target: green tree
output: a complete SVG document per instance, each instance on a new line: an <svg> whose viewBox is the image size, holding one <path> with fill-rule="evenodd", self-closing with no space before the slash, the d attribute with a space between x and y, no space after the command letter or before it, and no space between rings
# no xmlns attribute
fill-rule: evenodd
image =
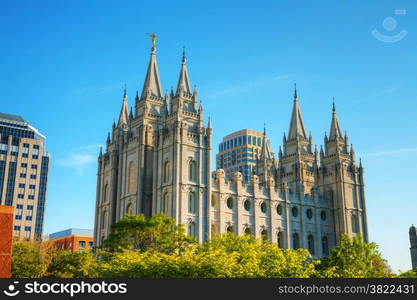
<svg viewBox="0 0 417 300"><path fill-rule="evenodd" d="M12 276L16 278L39 278L44 276L46 271L47 267L43 256L38 245L34 242L26 241L17 241L13 243L12 262Z"/></svg>
<svg viewBox="0 0 417 300"><path fill-rule="evenodd" d="M417 278L417 268L404 272L402 272L397 276L400 278Z"/></svg>
<svg viewBox="0 0 417 300"><path fill-rule="evenodd" d="M113 251L124 249L147 251L155 251L163 253L171 253L177 251L183 251L195 242L195 239L186 235L182 225L177 225L175 220L163 214L154 214L151 218L147 218L143 214L139 215L125 215L119 222L112 226L112 231L108 238L104 241L104 248Z"/></svg>
<svg viewBox="0 0 417 300"><path fill-rule="evenodd" d="M363 278L386 277L392 277L393 275L386 261L382 257L378 250L377 244L364 242L361 235L351 238L345 234L341 238L341 244L332 249L329 258L323 259L318 269L318 277L324 277L331 278L335 277L348 278Z"/></svg>
<svg viewBox="0 0 417 300"><path fill-rule="evenodd" d="M66 250L56 250L53 254L49 265L47 271L48 277L63 278L94 278L98 276L97 265L97 261L95 256L91 251L85 252L73 252Z"/></svg>
<svg viewBox="0 0 417 300"><path fill-rule="evenodd" d="M181 278L243 278L250 277L254 278L269 277L308 277L314 274L314 266L318 263L309 260L310 254L305 249L293 250L283 250L272 244L246 236L237 237L231 234L217 236L213 239L201 245L194 245L180 252L162 253L154 251L139 251L125 250L108 254L105 260L99 265L101 277L118 277Z"/></svg>

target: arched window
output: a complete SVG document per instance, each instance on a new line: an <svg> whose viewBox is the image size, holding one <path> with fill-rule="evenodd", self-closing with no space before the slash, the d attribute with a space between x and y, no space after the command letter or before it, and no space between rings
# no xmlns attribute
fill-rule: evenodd
<svg viewBox="0 0 417 300"><path fill-rule="evenodd" d="M135 164L132 160L129 164L128 171L128 193L135 193L136 191L136 171Z"/></svg>
<svg viewBox="0 0 417 300"><path fill-rule="evenodd" d="M251 230L249 226L245 228L244 232L245 234L250 235L251 234Z"/></svg>
<svg viewBox="0 0 417 300"><path fill-rule="evenodd" d="M284 248L284 234L281 230L280 232L279 230L277 238L278 247L280 248Z"/></svg>
<svg viewBox="0 0 417 300"><path fill-rule="evenodd" d="M233 209L234 204L233 202L233 198L231 197L229 197L226 202L227 206L229 209Z"/></svg>
<svg viewBox="0 0 417 300"><path fill-rule="evenodd" d="M265 213L267 212L267 204L264 202L262 202L260 207L262 212Z"/></svg>
<svg viewBox="0 0 417 300"><path fill-rule="evenodd" d="M193 160L192 159L189 163L189 181L194 181L192 182L196 181L196 162Z"/></svg>
<svg viewBox="0 0 417 300"><path fill-rule="evenodd" d="M313 212L311 208L308 208L306 212L306 215L308 219L312 219L313 216Z"/></svg>
<svg viewBox="0 0 417 300"><path fill-rule="evenodd" d="M352 232L354 233L358 233L359 231L359 227L358 216L356 215L352 215L351 218L352 228Z"/></svg>
<svg viewBox="0 0 417 300"><path fill-rule="evenodd" d="M299 242L299 237L298 233L294 233L293 236L293 249L298 249L300 247Z"/></svg>
<svg viewBox="0 0 417 300"><path fill-rule="evenodd" d="M169 198L169 193L165 193L163 197L163 199L161 207L161 212L166 213L168 212Z"/></svg>
<svg viewBox="0 0 417 300"><path fill-rule="evenodd" d="M249 199L246 199L244 203L244 206L245 210L249 212L251 208L251 204Z"/></svg>
<svg viewBox="0 0 417 300"><path fill-rule="evenodd" d="M211 203L212 207L215 207L217 203L217 200L215 195L213 194L211 197Z"/></svg>
<svg viewBox="0 0 417 300"><path fill-rule="evenodd" d="M329 255L329 249L328 240L327 236L323 236L322 241L322 246L323 256L325 256L325 257Z"/></svg>
<svg viewBox="0 0 417 300"><path fill-rule="evenodd" d="M277 207L277 213L278 215L282 215L282 206L280 203Z"/></svg>
<svg viewBox="0 0 417 300"><path fill-rule="evenodd" d="M226 229L227 233L233 233L234 231L233 230L233 226L232 225L228 225Z"/></svg>
<svg viewBox="0 0 417 300"><path fill-rule="evenodd" d="M315 254L315 248L314 239L313 235L309 235L308 238L308 249L310 253L310 254L314 256Z"/></svg>
<svg viewBox="0 0 417 300"><path fill-rule="evenodd" d="M188 212L191 213L196 213L196 197L194 192L190 192L188 198Z"/></svg>
<svg viewBox="0 0 417 300"><path fill-rule="evenodd" d="M133 207L131 203L129 203L126 208L126 214L130 214L129 215L133 214Z"/></svg>
<svg viewBox="0 0 417 300"><path fill-rule="evenodd" d="M167 161L164 163L163 176L163 182L166 183L170 180L170 163L171 162Z"/></svg>
<svg viewBox="0 0 417 300"><path fill-rule="evenodd" d="M292 209L292 213L293 217L297 217L298 215L298 211L297 207L293 207Z"/></svg>
<svg viewBox="0 0 417 300"><path fill-rule="evenodd" d="M108 198L108 184L106 183L104 187L103 194L102 202L105 202L103 203L107 202Z"/></svg>
<svg viewBox="0 0 417 300"><path fill-rule="evenodd" d="M108 216L107 211L104 211L102 215L101 226L102 229L106 229L107 220Z"/></svg>
<svg viewBox="0 0 417 300"><path fill-rule="evenodd" d="M188 225L188 235L194 237L196 237L195 223L194 222L190 222Z"/></svg>

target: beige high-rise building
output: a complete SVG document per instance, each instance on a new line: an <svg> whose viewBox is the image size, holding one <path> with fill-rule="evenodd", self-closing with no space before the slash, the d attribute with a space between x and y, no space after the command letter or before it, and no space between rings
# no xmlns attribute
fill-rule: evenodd
<svg viewBox="0 0 417 300"><path fill-rule="evenodd" d="M42 237L48 176L50 157L44 146L45 138L41 133L20 116L10 114L0 113L0 205L5 205L14 206L14 235L18 237L32 239Z"/></svg>
<svg viewBox="0 0 417 300"><path fill-rule="evenodd" d="M356 163L353 147L349 144L347 135L342 135L335 108L333 107L329 136L325 136L324 145L319 152L313 143L311 135L307 136L296 91L294 97L288 137L284 135L283 146L276 159L270 149L265 132L260 136L250 131L244 131L232 134L223 143L242 135L241 147L237 139L237 148L244 147L243 136L256 137L256 162L249 173L234 172L227 177L224 169L219 168L212 179L210 172L212 152L212 130L210 122L204 125L203 106L198 101L196 89L191 90L185 55L183 55L176 91L163 95L156 57L156 49L152 46L149 64L141 95L137 94L134 101L135 111L128 112L127 95L125 90L118 122L113 124L112 132L108 135L105 152L99 155L94 241L99 246L110 232L111 226L126 214L144 214L148 216L162 212L176 219L177 223L184 224L188 234L203 242L218 233L233 232L238 235L249 234L267 239L283 248L308 248L315 258L327 256L331 248L339 242L342 232L353 236L360 233L368 240L363 171L362 165ZM225 153L230 150L221 146L220 151ZM246 174L249 178L244 180Z"/></svg>
<svg viewBox="0 0 417 300"><path fill-rule="evenodd" d="M223 169L225 172L226 178L232 178L234 172L241 172L245 182L249 182L251 173L256 168L257 162L261 152L263 140L263 133L252 129L243 129L223 137L222 141L219 145L219 153L216 154L216 169ZM267 147L271 158L274 154L269 148L269 140L267 139L268 144Z"/></svg>

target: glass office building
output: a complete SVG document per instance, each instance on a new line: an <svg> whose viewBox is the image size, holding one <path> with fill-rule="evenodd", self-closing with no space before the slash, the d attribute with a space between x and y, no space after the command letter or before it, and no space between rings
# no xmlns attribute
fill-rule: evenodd
<svg viewBox="0 0 417 300"><path fill-rule="evenodd" d="M14 235L20 237L31 239L42 237L46 197L50 155L44 150L45 137L36 129L20 116L10 114L0 113L0 205L14 206Z"/></svg>
<svg viewBox="0 0 417 300"><path fill-rule="evenodd" d="M251 172L253 172L256 167L256 159L260 154L262 149L263 133L261 132L249 129L244 129L230 134L224 137L219 145L219 152L216 156L216 169L223 169L225 172L226 178L231 178L234 172L241 172L245 182L249 182ZM270 155L273 155L272 151ZM269 143L268 138L267 141Z"/></svg>

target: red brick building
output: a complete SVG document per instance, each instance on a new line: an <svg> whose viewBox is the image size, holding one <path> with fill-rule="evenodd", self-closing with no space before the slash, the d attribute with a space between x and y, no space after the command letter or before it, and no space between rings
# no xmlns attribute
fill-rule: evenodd
<svg viewBox="0 0 417 300"><path fill-rule="evenodd" d="M11 277L11 254L12 250L13 230L13 222L14 206L4 206L0 205L0 278L7 278Z"/></svg>
<svg viewBox="0 0 417 300"><path fill-rule="evenodd" d="M50 240L57 249L62 249L69 250L73 252L79 252L88 251L92 249L93 245L93 233L91 230L83 229L75 229L73 228L48 235Z"/></svg>

